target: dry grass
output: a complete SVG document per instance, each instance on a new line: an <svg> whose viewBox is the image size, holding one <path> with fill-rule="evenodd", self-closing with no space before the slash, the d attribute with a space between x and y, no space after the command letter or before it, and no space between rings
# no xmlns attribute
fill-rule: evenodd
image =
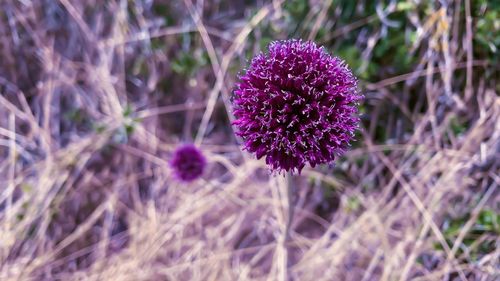
<svg viewBox="0 0 500 281"><path fill-rule="evenodd" d="M386 77L376 82L360 81L366 97L363 129L358 144L333 168L307 169L293 180L297 192L293 195L294 219L287 237L288 205L285 178L269 176L263 163L240 151L229 124L232 119L229 100L237 69L245 67L245 52L257 52L263 25L284 25L283 1L277 0L264 5L243 6L243 1L234 1L227 10L211 1L186 0L167 5L184 21L172 27L151 14L147 1L79 1L69 0L24 1L4 0L0 6L0 280L499 280L500 239L490 232L478 235L472 245L463 243L482 210L489 209L499 212L500 100L498 96L498 73L486 81L484 71L497 71L497 62L474 58L470 1L452 1L428 14L410 13L418 35L413 47L419 60L412 73ZM187 186L173 181L167 163L171 151L180 141L196 141L208 156L210 167L203 179ZM182 80L169 67L182 36L192 36L195 45L206 51L211 64ZM313 5L297 32L304 38L315 38L320 28L333 19L326 12L334 1L309 1ZM321 38L326 43L376 20L386 25L387 14L398 9L393 4L380 13L346 26L335 26ZM448 218L470 214L451 243L443 230ZM370 61L374 44L381 39L382 29L367 35L363 58ZM482 241L493 241L493 248L478 257L471 255ZM450 128L458 118L465 129L456 135ZM379 138L380 126L389 137Z"/></svg>

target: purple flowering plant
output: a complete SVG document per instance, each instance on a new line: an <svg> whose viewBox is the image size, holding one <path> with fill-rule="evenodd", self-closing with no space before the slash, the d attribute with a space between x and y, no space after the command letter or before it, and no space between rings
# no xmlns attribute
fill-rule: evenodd
<svg viewBox="0 0 500 281"><path fill-rule="evenodd" d="M181 146L176 149L170 162L170 165L173 171L175 177L181 181L190 182L202 176L206 166L206 159L200 150L195 146L191 144L186 144Z"/></svg>
<svg viewBox="0 0 500 281"><path fill-rule="evenodd" d="M357 90L357 80L345 62L328 54L325 49L312 42L292 39L272 42L267 53L261 53L254 57L245 73L241 75L233 95L234 114L236 119L233 123L237 130L236 134L243 139L244 149L255 154L258 159L265 157L266 163L272 171L300 172L308 162L311 167L321 164L332 163L336 157L343 153L351 141L358 126L357 105L362 97Z"/></svg>

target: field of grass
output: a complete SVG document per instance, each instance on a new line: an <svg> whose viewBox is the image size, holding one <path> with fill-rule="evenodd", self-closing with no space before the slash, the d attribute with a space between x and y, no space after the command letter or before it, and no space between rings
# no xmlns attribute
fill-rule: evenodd
<svg viewBox="0 0 500 281"><path fill-rule="evenodd" d="M496 0L174 0L1 0L0 5L0 280L313 280L462 280L500 281L500 1ZM269 173L264 161L240 149L241 140L234 135L231 97L238 78L253 56L266 49L271 41L293 38L312 40L347 62L359 80L359 90L365 97L360 107L362 125L351 148L331 166L307 168L291 179L295 192L288 195L287 178ZM198 144L209 162L202 178L188 184L176 181L168 164L175 148L182 143Z"/></svg>

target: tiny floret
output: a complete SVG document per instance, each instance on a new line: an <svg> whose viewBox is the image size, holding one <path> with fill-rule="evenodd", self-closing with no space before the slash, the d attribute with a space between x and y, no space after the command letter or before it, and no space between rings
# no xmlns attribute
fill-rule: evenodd
<svg viewBox="0 0 500 281"><path fill-rule="evenodd" d="M255 154L258 159L265 157L266 163L272 171L282 172L283 171L300 172L308 162L311 167L333 162L335 158L343 153L351 141L358 126L357 105L362 97L357 90L357 80L344 61L336 57L332 57L321 47L310 41L288 40L270 43L267 54L262 53L254 57L246 73L240 76L233 97L234 114L236 119L233 123L237 130L236 134L244 140L244 149Z"/></svg>
<svg viewBox="0 0 500 281"><path fill-rule="evenodd" d="M205 169L206 163L206 159L202 153L198 148L191 144L187 144L179 147L174 153L173 157L170 162L170 165L173 170L174 174L177 179L185 182L189 182L194 180L200 177L203 173Z"/></svg>

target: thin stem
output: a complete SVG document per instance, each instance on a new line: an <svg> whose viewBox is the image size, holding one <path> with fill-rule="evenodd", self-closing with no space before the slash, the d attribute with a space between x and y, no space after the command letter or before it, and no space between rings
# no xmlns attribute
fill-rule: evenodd
<svg viewBox="0 0 500 281"><path fill-rule="evenodd" d="M294 183L292 174L289 172L287 172L286 177L287 188L286 192L287 194L287 203L288 213L287 222L285 230L285 241L288 241L290 236L290 232L292 227L294 212L293 196L294 190Z"/></svg>
<svg viewBox="0 0 500 281"><path fill-rule="evenodd" d="M292 227L294 212L293 196L294 188L293 176L289 172L285 176L286 191L285 190L278 192L284 195L282 192L285 191L287 199L286 200L287 202L284 207L286 208L288 212L285 225L284 234L281 241L281 246L283 253L281 263L279 276L279 280L285 281L289 280L288 277L288 263L290 255L289 256L289 251L287 248L287 243L290 238L290 232Z"/></svg>

